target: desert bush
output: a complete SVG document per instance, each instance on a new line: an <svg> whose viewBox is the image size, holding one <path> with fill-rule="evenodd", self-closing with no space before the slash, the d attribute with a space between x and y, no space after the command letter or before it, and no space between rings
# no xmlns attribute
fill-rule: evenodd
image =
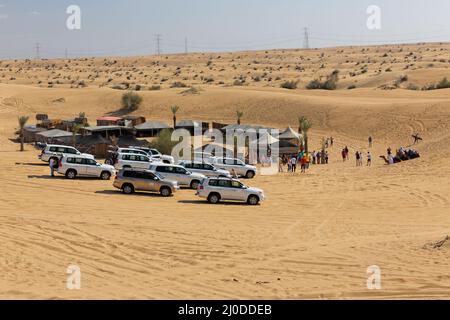
<svg viewBox="0 0 450 320"><path fill-rule="evenodd" d="M130 111L134 111L138 110L142 102L142 97L132 91L123 94L121 101L122 107L122 108Z"/></svg>
<svg viewBox="0 0 450 320"><path fill-rule="evenodd" d="M353 84L347 87L348 90L356 89L357 88L356 85Z"/></svg>
<svg viewBox="0 0 450 320"><path fill-rule="evenodd" d="M159 85L152 85L149 89L150 91L154 91L161 90L161 86Z"/></svg>
<svg viewBox="0 0 450 320"><path fill-rule="evenodd" d="M171 88L185 88L188 86L185 83L177 81L177 82L172 83Z"/></svg>
<svg viewBox="0 0 450 320"><path fill-rule="evenodd" d="M409 90L411 90L416 91L420 89L417 85L410 83L407 88Z"/></svg>
<svg viewBox="0 0 450 320"><path fill-rule="evenodd" d="M297 89L298 85L298 81L287 81L283 82L280 86L282 88L292 90Z"/></svg>
<svg viewBox="0 0 450 320"><path fill-rule="evenodd" d="M450 88L450 82L446 77L440 81L436 86L437 89L446 89Z"/></svg>
<svg viewBox="0 0 450 320"><path fill-rule="evenodd" d="M339 80L338 75L339 75L339 71L338 70L334 70L327 78L324 82L322 82L316 79L311 81L306 87L307 89L312 90L320 89L327 90L334 90L337 88L337 84Z"/></svg>

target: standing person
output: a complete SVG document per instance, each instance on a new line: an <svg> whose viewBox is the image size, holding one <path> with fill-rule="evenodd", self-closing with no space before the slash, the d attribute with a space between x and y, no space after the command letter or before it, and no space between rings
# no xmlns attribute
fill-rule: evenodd
<svg viewBox="0 0 450 320"><path fill-rule="evenodd" d="M279 173L283 172L283 160L281 156L279 157L278 170Z"/></svg>
<svg viewBox="0 0 450 320"><path fill-rule="evenodd" d="M57 165L55 160L53 159L55 158L51 158L49 162L49 165L51 173L51 177L52 177L56 176L54 175L54 171Z"/></svg>
<svg viewBox="0 0 450 320"><path fill-rule="evenodd" d="M334 139L332 136L330 139L331 147L333 147L334 143Z"/></svg>
<svg viewBox="0 0 450 320"><path fill-rule="evenodd" d="M356 151L355 156L356 161L356 165L358 168L360 161L360 155L359 151Z"/></svg>
<svg viewBox="0 0 450 320"><path fill-rule="evenodd" d="M314 164L315 166L316 162L316 151L313 151L312 156L312 164Z"/></svg>
<svg viewBox="0 0 450 320"><path fill-rule="evenodd" d="M346 160L349 160L349 150L347 146L344 148L346 156Z"/></svg>
<svg viewBox="0 0 450 320"><path fill-rule="evenodd" d="M329 155L327 150L325 153L325 164L328 164L329 160Z"/></svg>
<svg viewBox="0 0 450 320"><path fill-rule="evenodd" d="M317 164L321 164L321 153L319 150L316 155L316 162Z"/></svg>
<svg viewBox="0 0 450 320"><path fill-rule="evenodd" d="M297 157L293 156L291 160L292 172L295 173L296 173L297 163Z"/></svg>
<svg viewBox="0 0 450 320"><path fill-rule="evenodd" d="M372 156L370 152L370 150L367 154L367 166L368 166L370 167L372 163Z"/></svg>
<svg viewBox="0 0 450 320"><path fill-rule="evenodd" d="M373 144L373 140L372 136L369 136L368 140L369 144L369 148L372 148Z"/></svg>
<svg viewBox="0 0 450 320"><path fill-rule="evenodd" d="M343 161L344 163L346 160L346 155L345 150L344 148L341 152Z"/></svg>
<svg viewBox="0 0 450 320"><path fill-rule="evenodd" d="M361 150L359 153L359 162L360 160L359 166L363 166L363 154Z"/></svg>

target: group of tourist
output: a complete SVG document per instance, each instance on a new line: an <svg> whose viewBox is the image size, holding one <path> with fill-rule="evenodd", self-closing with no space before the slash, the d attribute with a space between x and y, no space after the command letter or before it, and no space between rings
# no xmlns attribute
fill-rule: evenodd
<svg viewBox="0 0 450 320"><path fill-rule="evenodd" d="M363 156L363 152L357 150L355 153L356 165L358 167L363 166L363 160L364 162ZM373 165L372 164L372 156L370 151L368 152L367 153L367 161L366 165L369 166Z"/></svg>
<svg viewBox="0 0 450 320"><path fill-rule="evenodd" d="M284 172L284 167L288 166L287 167L287 172L296 173L300 166L301 173L306 173L310 166L310 164L328 164L329 158L328 151L313 151L312 153L308 153L301 149L298 154L288 155L283 155L280 157L279 168L279 172Z"/></svg>

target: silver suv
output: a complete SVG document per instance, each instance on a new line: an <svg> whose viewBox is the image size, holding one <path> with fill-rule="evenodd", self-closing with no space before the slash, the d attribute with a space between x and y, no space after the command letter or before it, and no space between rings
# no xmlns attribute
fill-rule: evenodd
<svg viewBox="0 0 450 320"><path fill-rule="evenodd" d="M48 144L50 145L46 145L39 156L39 159L45 162L49 162L51 158L52 159L54 160L57 165L59 163L59 159L63 157L64 156L77 156L75 155L81 156L92 159L94 159L94 156L89 154L84 154L77 150L76 148L68 146L62 145L54 145Z"/></svg>
<svg viewBox="0 0 450 320"><path fill-rule="evenodd" d="M201 185L198 187L196 195L207 200L212 204L216 204L223 200L242 201L246 202L250 205L256 205L265 200L265 196L263 190L258 188L249 187L243 184L238 179L220 178L209 178L202 181Z"/></svg>
<svg viewBox="0 0 450 320"><path fill-rule="evenodd" d="M245 162L239 159L233 158L223 158L213 157L208 163L213 164L217 169L227 170L234 176L244 177L248 179L251 179L255 177L257 170L255 166L245 164Z"/></svg>
<svg viewBox="0 0 450 320"><path fill-rule="evenodd" d="M227 177L231 178L231 175L229 171L225 170L218 169L214 166L210 164L206 163L189 161L190 160L183 160L179 162L179 164L188 170L192 172L199 173L204 175L207 177Z"/></svg>
<svg viewBox="0 0 450 320"><path fill-rule="evenodd" d="M161 176L148 170L143 170L125 169L120 171L115 178L113 185L116 188L121 190L125 194L131 194L137 191L144 191L155 192L159 193L164 197L168 197L175 193L179 188L176 182L166 180Z"/></svg>
<svg viewBox="0 0 450 320"><path fill-rule="evenodd" d="M178 165L174 165L159 163L150 165L150 170L153 172L159 173L161 176L168 180L177 182L179 186L187 186L195 190L197 189L201 181L207 177L198 173L194 173L188 170L183 167Z"/></svg>

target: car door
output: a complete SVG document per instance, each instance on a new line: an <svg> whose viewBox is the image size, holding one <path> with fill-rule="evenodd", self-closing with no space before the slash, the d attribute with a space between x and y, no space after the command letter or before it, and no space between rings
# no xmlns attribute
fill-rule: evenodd
<svg viewBox="0 0 450 320"><path fill-rule="evenodd" d="M242 160L236 159L234 159L233 162L236 173L241 176L245 176L246 175L246 171L245 164Z"/></svg>
<svg viewBox="0 0 450 320"><path fill-rule="evenodd" d="M236 200L245 201L247 200L247 196L245 191L244 188L243 184L238 181L231 181L230 195L232 198L232 200Z"/></svg>
<svg viewBox="0 0 450 320"><path fill-rule="evenodd" d="M71 165L70 167L76 170L78 176L82 176L87 175L87 171L86 166L84 162L85 159L77 157L78 158L74 158L75 160Z"/></svg>
<svg viewBox="0 0 450 320"><path fill-rule="evenodd" d="M217 187L216 187L218 192L220 193L222 199L225 200L233 200L233 193L231 189L231 181L229 180L218 180Z"/></svg>
<svg viewBox="0 0 450 320"><path fill-rule="evenodd" d="M203 174L208 177L214 177L218 176L214 169L215 169L212 165L204 163L205 164L201 164L203 171L202 169L202 174Z"/></svg>
<svg viewBox="0 0 450 320"><path fill-rule="evenodd" d="M173 169L177 182L182 185L190 185L191 181L191 176L189 172L189 171L182 167L170 167Z"/></svg>
<svg viewBox="0 0 450 320"><path fill-rule="evenodd" d="M142 178L142 182L143 186L145 189L143 190L149 191L156 192L160 191L158 189L157 181L155 180L156 176L152 173L148 172L141 172Z"/></svg>
<svg viewBox="0 0 450 320"><path fill-rule="evenodd" d="M85 158L84 160L83 158L83 163L85 166L86 171L86 175L95 177L99 177L101 173L100 167L96 161L92 159L89 159Z"/></svg>
<svg viewBox="0 0 450 320"><path fill-rule="evenodd" d="M136 155L137 163L137 167L143 169L149 169L150 163L149 158L145 156L141 155Z"/></svg>

